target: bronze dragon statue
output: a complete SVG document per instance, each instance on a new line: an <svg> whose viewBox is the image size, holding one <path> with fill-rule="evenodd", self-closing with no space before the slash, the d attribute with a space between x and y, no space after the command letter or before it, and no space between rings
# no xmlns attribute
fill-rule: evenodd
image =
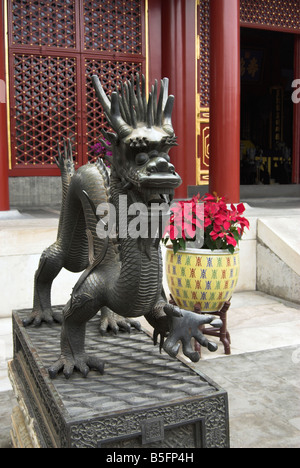
<svg viewBox="0 0 300 468"><path fill-rule="evenodd" d="M34 302L32 313L24 322L24 326L61 319L51 308L51 287L53 281L63 267L72 272L83 272L75 286L62 314L61 356L48 370L53 379L61 370L68 379L76 367L85 377L91 368L103 371L104 365L101 357L87 355L84 348L86 323L100 311L100 330L103 334L109 325L115 332L119 326L128 328L132 325L138 327L135 318L143 315L154 329L154 345L160 338L160 347L173 357L177 355L181 341L183 353L193 361L199 361L199 354L193 350L191 343L192 336L202 345L213 351L218 347L206 339L199 329L204 323L220 326L213 316L201 315L186 311L168 303L164 295L162 283L163 272L160 245L160 232L139 236L121 235L119 226L128 227L133 218L130 209L133 204L142 204L150 209L153 205L158 206L162 203L170 203L181 180L170 160L168 152L176 143L171 117L175 96L168 96L168 79L162 80L159 92L156 81L147 100L145 78L133 77L108 97L105 93L98 77L94 75L92 79L97 96L104 110L108 123L114 132L102 131L112 153L110 176L102 160L81 167L75 172L70 142L65 142L63 156L59 151L57 163L61 170L63 193L62 205L57 238L56 242L44 251L35 275ZM112 228L109 222L113 206L117 217L115 237L111 234ZM99 214L98 206L108 208Z"/></svg>

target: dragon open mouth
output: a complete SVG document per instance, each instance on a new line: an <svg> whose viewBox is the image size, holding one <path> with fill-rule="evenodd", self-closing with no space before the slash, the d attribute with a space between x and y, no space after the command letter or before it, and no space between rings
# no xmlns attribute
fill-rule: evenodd
<svg viewBox="0 0 300 468"><path fill-rule="evenodd" d="M159 206L165 204L169 205L173 201L175 189L171 187L167 187L163 186L152 187L142 186L137 189L138 194L139 193L143 203L150 209L154 206Z"/></svg>
<svg viewBox="0 0 300 468"><path fill-rule="evenodd" d="M130 171L126 178L129 183L141 194L144 201L148 203L152 201L157 203L162 202L166 202L166 197L173 200L175 189L181 185L182 181L180 177L177 173L172 174L168 173L154 173L149 175L138 171Z"/></svg>

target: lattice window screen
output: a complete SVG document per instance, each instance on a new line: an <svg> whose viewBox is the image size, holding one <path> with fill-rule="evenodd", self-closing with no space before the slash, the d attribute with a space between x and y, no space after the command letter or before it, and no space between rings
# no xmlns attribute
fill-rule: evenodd
<svg viewBox="0 0 300 468"><path fill-rule="evenodd" d="M202 0L198 8L198 14L197 18L198 24L199 48L198 69L198 88L200 96L201 107L209 107L209 78L210 58L210 37L209 14L209 0Z"/></svg>
<svg viewBox="0 0 300 468"><path fill-rule="evenodd" d="M136 72L145 73L144 16L144 0L100 0L96 1L80 0L8 0L9 54L12 175L36 175L57 174L55 159L57 155L57 142L69 137L73 143L73 154L77 165L83 164L95 157L90 148L101 138L100 128L105 125L105 120L95 95L91 81L91 75L97 72L109 93L116 81L123 81Z"/></svg>
<svg viewBox="0 0 300 468"><path fill-rule="evenodd" d="M76 84L74 80L75 72L75 59L64 57L47 57L31 55L22 55L14 54L15 101L14 118L15 127L13 132L15 148L15 163L27 165L46 164L53 164L53 158L57 155L56 146L56 141L77 135L76 108ZM76 148L74 154L75 158L77 154Z"/></svg>
<svg viewBox="0 0 300 468"><path fill-rule="evenodd" d="M12 44L62 47L75 47L75 0L47 0L43 1L35 0L12 0Z"/></svg>
<svg viewBox="0 0 300 468"><path fill-rule="evenodd" d="M300 4L299 0L241 0L241 22L251 25L257 25L274 28L278 28L292 30L299 33L300 27Z"/></svg>
<svg viewBox="0 0 300 468"><path fill-rule="evenodd" d="M141 2L138 0L110 0L109 2L89 1L84 1L84 23L85 27L84 34L84 46L86 50L110 51L128 54L133 54L142 53L142 19Z"/></svg>

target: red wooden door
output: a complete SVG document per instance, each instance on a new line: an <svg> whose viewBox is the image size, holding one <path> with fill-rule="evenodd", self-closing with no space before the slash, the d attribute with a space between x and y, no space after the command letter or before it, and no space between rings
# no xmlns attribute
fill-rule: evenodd
<svg viewBox="0 0 300 468"><path fill-rule="evenodd" d="M94 158L92 148L100 137L100 130L105 124L105 119L91 84L91 74L97 73L108 92L112 90L115 83L125 79L135 72L145 73L146 65L145 38L145 9L144 0L46 0L8 0L8 47L10 103L10 144L11 148L10 175L58 175L55 163L57 152L57 142L70 137L73 144L73 154L77 167Z"/></svg>

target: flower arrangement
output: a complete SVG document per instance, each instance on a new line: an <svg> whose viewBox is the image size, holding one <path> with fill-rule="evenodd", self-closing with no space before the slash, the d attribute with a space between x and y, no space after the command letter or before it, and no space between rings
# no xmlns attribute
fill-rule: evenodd
<svg viewBox="0 0 300 468"><path fill-rule="evenodd" d="M246 227L249 229L249 221L243 215L245 208L242 202L235 206L231 203L230 208L226 203L224 197L220 198L215 195L207 194L201 198L199 194L190 200L180 201L171 206L171 214L169 222L164 231L163 238L163 243L172 242L174 254L180 249L185 250L187 242L194 242L202 234L202 248L211 250L220 249L227 249L233 254L244 233Z"/></svg>

